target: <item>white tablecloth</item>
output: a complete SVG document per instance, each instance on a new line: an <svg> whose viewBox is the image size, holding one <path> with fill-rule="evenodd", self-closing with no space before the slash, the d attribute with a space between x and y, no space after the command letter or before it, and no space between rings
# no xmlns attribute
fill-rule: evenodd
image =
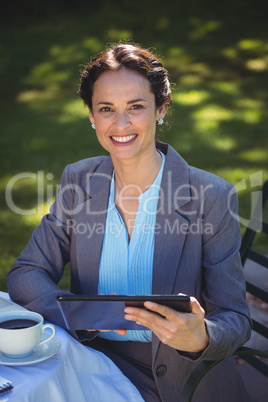
<svg viewBox="0 0 268 402"><path fill-rule="evenodd" d="M9 402L13 401L26 402L98 402L121 402L125 401L130 402L138 402L143 400L139 392L110 359L103 354L81 344L60 327L56 326L56 335L61 343L61 348L59 352L48 360L36 364L25 366L12 366L0 365L0 375L5 378L11 381L14 388L12 391L0 396L0 402ZM8 298L6 293L0 292L0 296Z"/></svg>

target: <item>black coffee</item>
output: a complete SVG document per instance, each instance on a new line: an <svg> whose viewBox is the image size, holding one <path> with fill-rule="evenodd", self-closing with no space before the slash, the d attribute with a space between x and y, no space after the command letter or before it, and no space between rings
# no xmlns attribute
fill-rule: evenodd
<svg viewBox="0 0 268 402"><path fill-rule="evenodd" d="M11 319L13 320L8 320L0 323L0 329L23 329L28 328L34 326L38 324L39 323L35 321L30 319Z"/></svg>

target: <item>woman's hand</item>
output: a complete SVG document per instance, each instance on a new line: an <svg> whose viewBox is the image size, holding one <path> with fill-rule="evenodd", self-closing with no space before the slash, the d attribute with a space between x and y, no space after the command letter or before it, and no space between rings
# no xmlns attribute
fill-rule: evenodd
<svg viewBox="0 0 268 402"><path fill-rule="evenodd" d="M159 339L162 343L166 344L175 349L182 351L195 353L204 350L207 346L209 342L209 336L206 330L204 318L205 314L204 310L199 303L194 297L191 297L191 302L192 312L190 313L178 312L166 306L151 302L145 302L146 309L131 307L125 308L125 319L136 322L138 324L149 328Z"/></svg>

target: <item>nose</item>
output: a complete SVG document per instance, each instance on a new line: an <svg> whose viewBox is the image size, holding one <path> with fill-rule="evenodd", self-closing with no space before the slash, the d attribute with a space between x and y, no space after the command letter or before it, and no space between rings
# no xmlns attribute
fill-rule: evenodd
<svg viewBox="0 0 268 402"><path fill-rule="evenodd" d="M127 112L123 111L118 111L115 116L114 122L113 124L118 130L122 130L131 125L131 122Z"/></svg>

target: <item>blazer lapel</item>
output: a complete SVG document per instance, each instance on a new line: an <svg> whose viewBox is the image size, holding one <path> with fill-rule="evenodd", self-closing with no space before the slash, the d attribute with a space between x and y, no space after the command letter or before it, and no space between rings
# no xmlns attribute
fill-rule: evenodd
<svg viewBox="0 0 268 402"><path fill-rule="evenodd" d="M80 220L87 229L86 233L82 233L77 240L77 257L79 260L79 265L84 268L79 269L79 280L81 288L81 293L97 294L99 274L99 264L106 219L111 179L113 170L112 160L108 158L103 161L95 172L89 175L89 179L84 189L87 194L84 200L83 207ZM90 274L90 280L88 279Z"/></svg>
<svg viewBox="0 0 268 402"><path fill-rule="evenodd" d="M154 252L153 284L152 286L153 294L172 294L173 286L189 224L188 220L180 212L180 208L191 200L190 194L188 164L178 155L176 151L169 146L166 148L164 144L157 145L165 153L167 153L164 171L162 179L156 224L155 246Z"/></svg>

